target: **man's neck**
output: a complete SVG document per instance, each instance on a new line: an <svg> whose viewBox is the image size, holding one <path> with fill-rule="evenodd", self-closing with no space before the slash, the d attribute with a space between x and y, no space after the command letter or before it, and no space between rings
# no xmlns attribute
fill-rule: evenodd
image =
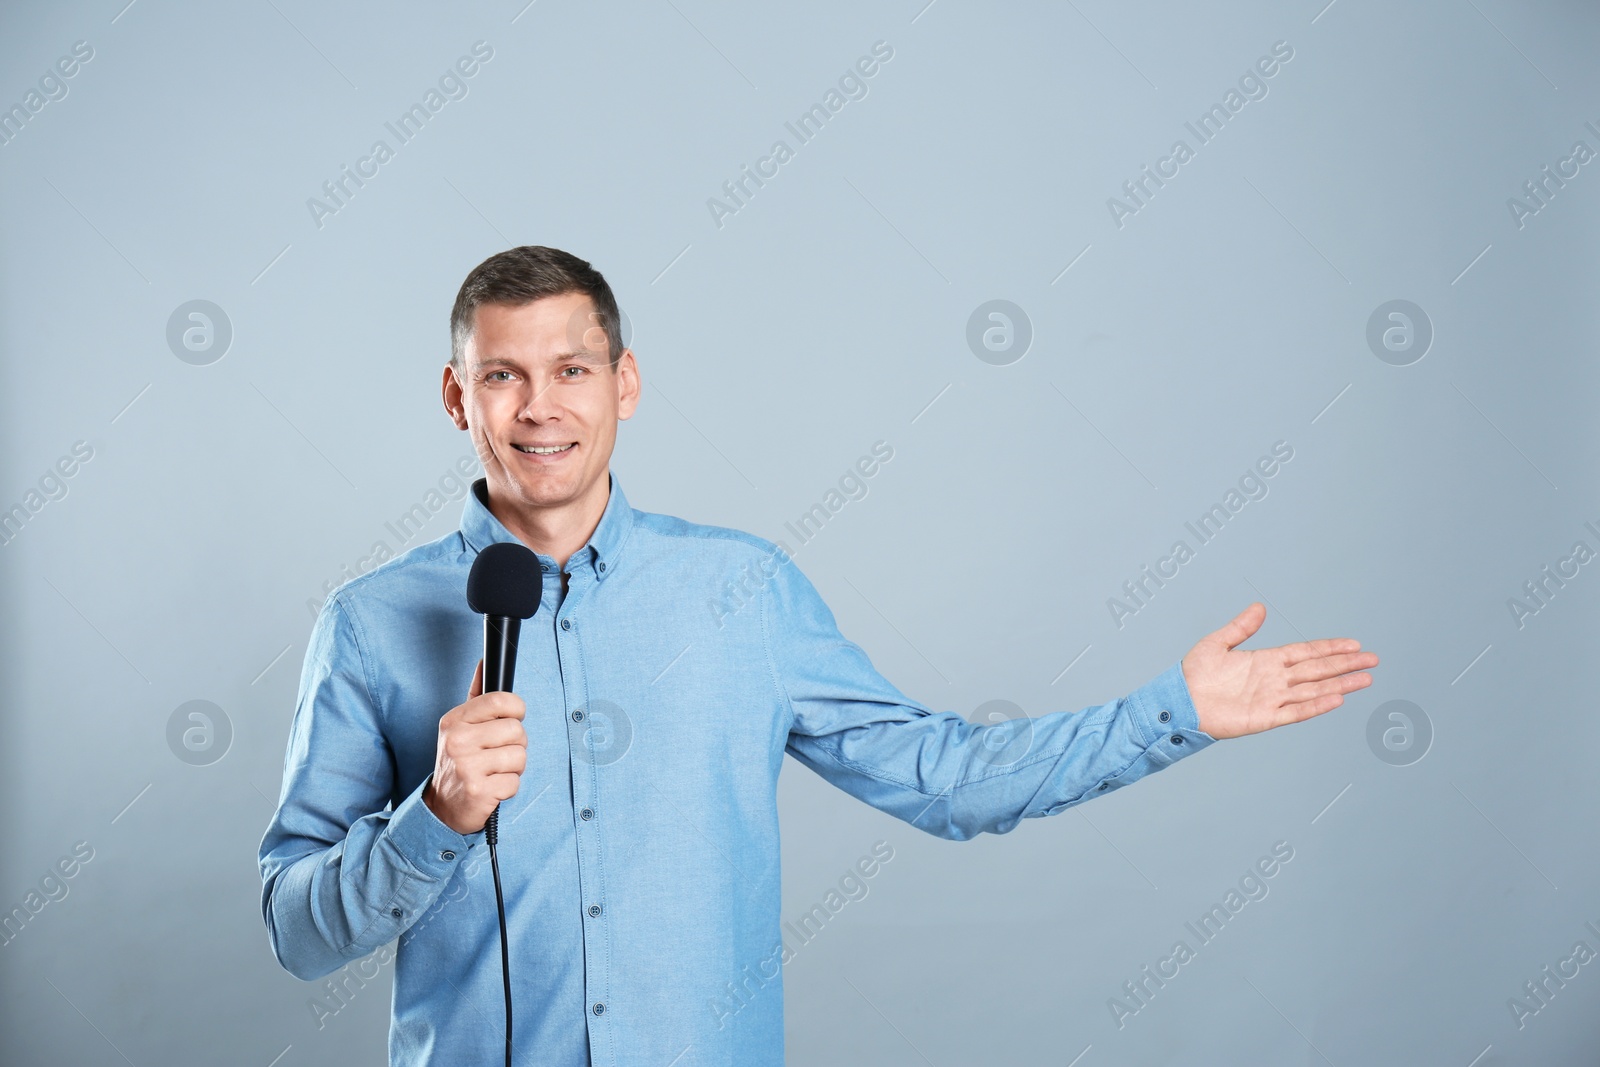
<svg viewBox="0 0 1600 1067"><path fill-rule="evenodd" d="M512 509L489 488L488 509L502 525L534 552L551 556L564 572L569 558L586 544L601 520L609 500L609 471L597 483L597 490L572 503L556 508L531 509L527 511Z"/></svg>

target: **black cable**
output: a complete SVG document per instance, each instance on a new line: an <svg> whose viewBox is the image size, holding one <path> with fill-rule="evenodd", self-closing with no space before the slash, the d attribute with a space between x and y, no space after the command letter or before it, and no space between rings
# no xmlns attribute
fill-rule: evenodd
<svg viewBox="0 0 1600 1067"><path fill-rule="evenodd" d="M497 903L499 922L506 1019L505 1060L506 1067L511 1067L513 1042L512 1031L512 1000L509 976L509 953L503 894L496 850L498 835L498 823L499 809L498 804L485 825L485 835L489 850Z"/></svg>

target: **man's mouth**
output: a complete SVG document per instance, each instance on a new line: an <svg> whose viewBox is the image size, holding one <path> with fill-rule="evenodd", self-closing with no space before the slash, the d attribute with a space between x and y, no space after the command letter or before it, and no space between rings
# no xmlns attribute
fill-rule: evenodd
<svg viewBox="0 0 1600 1067"><path fill-rule="evenodd" d="M541 455L547 455L558 454L576 446L576 441L567 444L555 445L531 445L513 444L514 448L525 453Z"/></svg>

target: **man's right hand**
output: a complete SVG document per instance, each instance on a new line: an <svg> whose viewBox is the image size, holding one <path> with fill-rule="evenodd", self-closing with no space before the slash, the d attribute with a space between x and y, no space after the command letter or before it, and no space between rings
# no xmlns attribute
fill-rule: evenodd
<svg viewBox="0 0 1600 1067"><path fill-rule="evenodd" d="M481 658L470 686L468 700L447 712L439 722L435 771L421 799L442 823L467 836L482 829L499 803L516 795L526 762L525 705L523 699L510 692L482 693L483 665Z"/></svg>

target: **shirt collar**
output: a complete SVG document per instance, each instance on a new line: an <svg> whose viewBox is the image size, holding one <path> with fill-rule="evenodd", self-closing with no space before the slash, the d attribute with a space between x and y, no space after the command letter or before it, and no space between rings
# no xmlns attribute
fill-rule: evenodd
<svg viewBox="0 0 1600 1067"><path fill-rule="evenodd" d="M598 581L615 572L617 559L633 527L633 512L614 473L609 472L609 498L601 519L585 545L573 553L567 564L568 572L583 564L588 564ZM493 515L487 505L488 495L486 477L474 481L465 503L460 529L467 547L475 553L494 542L522 542ZM540 554L541 561L550 557Z"/></svg>

